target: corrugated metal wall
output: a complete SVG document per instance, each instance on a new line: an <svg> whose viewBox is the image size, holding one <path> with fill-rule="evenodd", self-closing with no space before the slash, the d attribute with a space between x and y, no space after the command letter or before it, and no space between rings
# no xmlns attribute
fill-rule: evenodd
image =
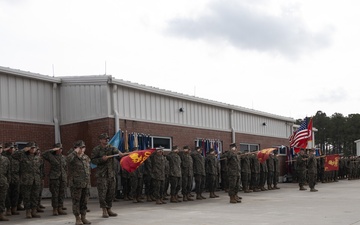
<svg viewBox="0 0 360 225"><path fill-rule="evenodd" d="M219 130L229 130L229 111L230 110L200 103L193 102L181 99L143 91L141 91L123 86L118 86L117 93L118 112L121 119L141 120L144 121L178 125ZM180 112L179 108L183 108L183 112Z"/></svg>
<svg viewBox="0 0 360 225"><path fill-rule="evenodd" d="M110 104L110 99L109 88L107 84L63 84L59 87L60 89L60 118L61 124L65 124L101 118L105 118L111 115Z"/></svg>
<svg viewBox="0 0 360 225"><path fill-rule="evenodd" d="M53 98L53 83L34 79L30 79L19 76L0 74L0 118L3 120L34 123L49 124L53 124L53 104L52 106Z"/></svg>

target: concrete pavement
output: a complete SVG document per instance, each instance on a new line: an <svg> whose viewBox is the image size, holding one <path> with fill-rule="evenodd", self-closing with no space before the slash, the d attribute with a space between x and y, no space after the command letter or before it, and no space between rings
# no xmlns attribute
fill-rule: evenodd
<svg viewBox="0 0 360 225"><path fill-rule="evenodd" d="M101 218L102 212L96 199L91 199L88 205L91 210L86 217L94 224L117 225L232 225L238 224L251 225L285 224L290 225L307 224L312 225L323 224L330 225L334 224L347 225L360 225L360 180L342 180L338 182L328 183L320 183L316 187L320 192L298 191L298 185L294 183L279 183L281 189L247 194L239 193L243 198L243 202L236 204L230 204L227 193L221 192L216 192L221 197L214 199L196 200L192 202L172 203L168 203L164 205L157 205L153 202L137 203L128 202L121 200L118 202L114 202L113 211L119 213L118 217L106 218ZM64 216L52 216L52 212L50 199L45 199L41 202L46 206L45 212L39 214L43 217L39 219L25 219L25 214L22 210L20 216L10 216L11 221L7 222L0 222L0 224L25 225L34 225L51 224L53 225L74 224L75 220L71 212L71 199L66 199L66 204L68 215ZM207 198L208 193L204 194Z"/></svg>

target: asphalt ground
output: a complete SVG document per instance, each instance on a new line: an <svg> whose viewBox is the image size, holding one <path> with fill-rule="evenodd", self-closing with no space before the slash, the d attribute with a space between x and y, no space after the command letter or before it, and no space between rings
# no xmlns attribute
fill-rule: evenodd
<svg viewBox="0 0 360 225"><path fill-rule="evenodd" d="M299 191L298 185L294 183L279 183L281 189L252 193L239 193L243 198L242 203L230 204L228 194L222 191L215 193L221 197L202 200L196 200L191 202L169 203L162 205L156 205L155 202L133 203L130 201L119 200L113 204L113 211L119 214L117 217L102 218L102 210L99 208L98 199L90 199L88 206L91 211L87 214L87 218L94 224L115 225L192 225L236 225L240 224L249 225L285 224L289 225L294 224L324 224L329 225L333 224L347 225L360 224L360 180L340 180L339 182L325 183L321 183L316 185L317 192L303 191ZM31 219L25 219L25 211L21 211L19 215L9 217L11 221L5 222L0 222L1 224L26 225L24 224L35 225L49 224L53 225L74 224L75 219L71 212L71 199L66 199L65 206L69 215L61 216L52 216L51 199L43 199L42 204L46 207L44 213L40 213L41 218ZM208 193L205 193L205 197L208 197Z"/></svg>

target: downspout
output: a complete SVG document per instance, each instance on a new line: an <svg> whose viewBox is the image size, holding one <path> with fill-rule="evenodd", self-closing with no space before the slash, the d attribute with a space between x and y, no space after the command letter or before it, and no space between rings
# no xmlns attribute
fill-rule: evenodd
<svg viewBox="0 0 360 225"><path fill-rule="evenodd" d="M57 84L55 83L53 83L53 117L55 133L55 143L61 143L61 138L59 122L57 112L58 111L57 108L58 103L57 100Z"/></svg>
<svg viewBox="0 0 360 225"><path fill-rule="evenodd" d="M233 122L233 118L234 110L231 110L230 113L230 126L232 138L230 139L232 139L232 143L235 143L236 142L235 137L235 132Z"/></svg>
<svg viewBox="0 0 360 225"><path fill-rule="evenodd" d="M115 134L118 130L119 132L120 127L119 118L119 114L117 110L117 85L115 84L113 84L113 97L112 95L113 105L112 103L113 107L114 116L115 122L114 120L115 124L114 130L115 128Z"/></svg>

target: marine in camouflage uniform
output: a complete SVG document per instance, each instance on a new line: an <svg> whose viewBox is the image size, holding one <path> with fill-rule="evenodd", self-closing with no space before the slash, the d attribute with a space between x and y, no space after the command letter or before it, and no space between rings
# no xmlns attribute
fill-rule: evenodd
<svg viewBox="0 0 360 225"><path fill-rule="evenodd" d="M166 204L166 203L163 198L164 198L163 194L164 192L165 170L165 166L166 160L164 156L163 155L163 148L157 148L155 153L154 153L146 160L151 160L152 168L151 172L153 185L153 191L154 196L156 199L156 204Z"/></svg>
<svg viewBox="0 0 360 225"><path fill-rule="evenodd" d="M228 192L229 182L228 174L227 169L228 171L227 165L227 161L226 157L223 157L226 152L227 151L225 151L220 154L220 168L221 184L221 188L226 192Z"/></svg>
<svg viewBox="0 0 360 225"><path fill-rule="evenodd" d="M260 175L260 161L259 161L256 153L254 152L253 152L250 157L251 173L250 189L256 192L260 191L259 187Z"/></svg>
<svg viewBox="0 0 360 225"><path fill-rule="evenodd" d="M132 198L134 203L137 203L142 202L141 198L143 187L143 174L144 166L142 163L136 170L130 173L130 181L131 189L130 194ZM132 150L132 152L135 152L139 149L136 147L135 146Z"/></svg>
<svg viewBox="0 0 360 225"><path fill-rule="evenodd" d="M272 190L274 189L273 185L274 177L275 166L274 165L274 155L272 151L269 155L269 157L266 161L268 170L268 178L267 180L268 190Z"/></svg>
<svg viewBox="0 0 360 225"><path fill-rule="evenodd" d="M266 161L264 161L260 163L260 186L259 184L261 191L267 191L267 188L266 190L265 186L267 179L268 172L267 165Z"/></svg>
<svg viewBox="0 0 360 225"><path fill-rule="evenodd" d="M182 151L180 152L179 153L181 160L181 167L182 181L181 179L182 185L182 189L183 201L193 201L193 200L190 196L191 188L192 190L193 170L193 160L191 156L189 151L190 151L188 146L184 146Z"/></svg>
<svg viewBox="0 0 360 225"><path fill-rule="evenodd" d="M241 157L241 177L242 185L244 193L250 193L253 191L251 190L250 189L251 174L250 159L250 155L248 154L242 154Z"/></svg>
<svg viewBox="0 0 360 225"><path fill-rule="evenodd" d="M168 161L169 161L169 173L170 191L171 199L170 197L170 202L176 203L177 202L181 202L181 201L178 197L178 193L180 189L181 185L181 159L178 153L179 151L178 147L177 146L173 146L171 152L166 156Z"/></svg>
<svg viewBox="0 0 360 225"><path fill-rule="evenodd" d="M143 180L145 191L146 199L149 203L150 202L157 200L154 198L153 192L154 192L152 184L152 178L151 174L152 168L152 164L151 160L146 160L143 164L143 169L144 167L143 174Z"/></svg>
<svg viewBox="0 0 360 225"><path fill-rule="evenodd" d="M209 196L210 198L214 198L219 197L219 196L215 194L215 192L217 185L218 164L218 161L214 149L210 149L208 154L205 159L205 169L206 173L207 181L209 192Z"/></svg>
<svg viewBox="0 0 360 225"><path fill-rule="evenodd" d="M63 206L67 184L67 168L66 157L62 155L62 144L60 143L55 144L53 149L48 150L43 153L42 156L45 160L49 162L50 166L49 179L49 188L52 195L51 202L53 209L53 215L64 215L68 214L62 210Z"/></svg>
<svg viewBox="0 0 360 225"><path fill-rule="evenodd" d="M205 159L203 155L201 154L202 150L201 147L196 147L194 152L193 150L192 154L191 152L191 156L193 160L193 165L194 171L193 169L195 181L195 185L196 199L198 200L207 199L201 194L204 192L205 188L206 177L205 166Z"/></svg>
<svg viewBox="0 0 360 225"><path fill-rule="evenodd" d="M74 143L74 150L68 154L67 159L69 184L72 200L72 210L74 215L76 219L76 225L83 224L91 224L86 218L87 206L90 185L90 159L85 153L86 148L85 143L81 140L79 140Z"/></svg>
<svg viewBox="0 0 360 225"><path fill-rule="evenodd" d="M279 163L278 154L274 155L273 159L274 161L274 173L273 186L274 184L273 189L280 189L277 185L279 180L280 172L280 167Z"/></svg>
<svg viewBox="0 0 360 225"><path fill-rule="evenodd" d="M113 155L118 154L120 157L124 155L116 148L108 145L109 137L106 133L102 133L104 134L99 135L100 145L96 146L92 151L91 156L91 162L97 166L96 174L97 182L98 195L100 206L103 210L103 218L107 218L110 216L116 216L118 215L111 210L112 204L114 198L116 185L116 181L115 176L116 176L114 162L115 159Z"/></svg>
<svg viewBox="0 0 360 225"><path fill-rule="evenodd" d="M8 191L9 185L10 179L11 181L10 168L10 162L8 158L2 155L3 147L1 143L0 144L0 221L6 221L10 220L4 215L5 210L5 206L6 196Z"/></svg>
<svg viewBox="0 0 360 225"><path fill-rule="evenodd" d="M166 196L169 196L168 192L167 192L169 188L170 184L169 183L169 162L165 156L163 154L163 157L165 161L165 173L164 188L163 193L164 191L163 197L164 195L163 199L165 200L168 200Z"/></svg>
<svg viewBox="0 0 360 225"><path fill-rule="evenodd" d="M299 154L297 155L296 162L296 166L298 177L299 186L299 190L308 190L303 186L305 185L306 177L306 167L307 157L304 152L304 149L301 149Z"/></svg>
<svg viewBox="0 0 360 225"><path fill-rule="evenodd" d="M38 146L33 142L29 142L23 150L16 151L12 155L14 159L19 160L20 164L20 171L21 191L26 212L26 218L37 218L41 216L37 214L37 209L39 201L39 195L41 184L41 166L42 161L40 157L35 154Z"/></svg>
<svg viewBox="0 0 360 225"><path fill-rule="evenodd" d="M19 197L20 187L19 170L20 166L18 160L13 159L12 155L15 149L13 143L9 142L5 144L3 150L2 155L8 158L10 162L10 167L11 179L9 182L9 186L5 205L7 209L6 215L19 215L19 212L17 212L17 204Z"/></svg>
<svg viewBox="0 0 360 225"><path fill-rule="evenodd" d="M125 201L132 200L132 198L130 194L131 189L130 182L130 173L126 170L122 168L121 169L121 177L122 181L121 182L123 187L123 191L124 199Z"/></svg>
<svg viewBox="0 0 360 225"><path fill-rule="evenodd" d="M233 144L230 144L230 150L225 153L224 155L227 159L228 174L229 180L229 189L228 193L230 197L230 203L240 203L242 198L237 195L239 190L240 184L240 160L237 153L237 148L235 143L231 143Z"/></svg>
<svg viewBox="0 0 360 225"><path fill-rule="evenodd" d="M315 189L316 180L317 170L317 161L315 157L314 150L313 148L312 150L311 148L309 157L307 161L309 162L307 163L308 169L308 179L310 190L311 192L315 192L319 190Z"/></svg>
<svg viewBox="0 0 360 225"><path fill-rule="evenodd" d="M42 155L40 149L38 145L37 148L35 155L36 154L40 159L40 171L41 177L40 175L41 180L40 183L40 187L38 197L37 212L44 212L43 208L44 209L45 207L41 204L43 188L44 188L45 169L45 164L43 159L41 155Z"/></svg>

